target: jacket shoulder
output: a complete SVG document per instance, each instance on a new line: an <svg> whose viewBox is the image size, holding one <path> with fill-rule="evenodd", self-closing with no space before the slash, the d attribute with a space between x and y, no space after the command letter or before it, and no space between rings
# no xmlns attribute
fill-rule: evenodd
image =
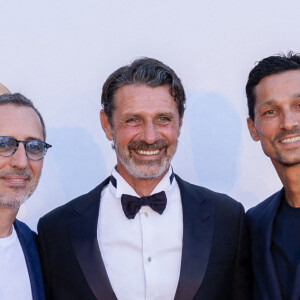
<svg viewBox="0 0 300 300"><path fill-rule="evenodd" d="M226 194L213 191L207 188L190 183L182 179L177 175L175 175L178 184L181 192L185 197L187 193L189 198L193 198L194 201L203 201L203 199L207 200L211 202L214 201L217 206L221 206L225 209L232 209L236 208L240 210L242 208L243 210L243 205L239 202L227 195Z"/></svg>
<svg viewBox="0 0 300 300"><path fill-rule="evenodd" d="M24 234L28 234L33 236L33 238L36 234L35 232L30 229L28 225L21 221L17 219L15 219L14 223L14 227L17 232L22 232Z"/></svg>
<svg viewBox="0 0 300 300"><path fill-rule="evenodd" d="M91 205L95 204L95 202L100 201L100 197L102 189L109 183L109 177L97 186L92 190L85 194L81 195L70 201L65 204L58 207L49 212L39 219L39 224L47 221L48 222L52 220L55 222L60 218L64 218L63 217L67 212L79 209L82 210L88 209Z"/></svg>
<svg viewBox="0 0 300 300"><path fill-rule="evenodd" d="M275 207L278 203L278 199L281 198L282 194L284 193L284 189L281 189L281 190L275 193L260 203L253 207L248 210L246 214L247 220L251 222L252 221L254 221L261 216L264 212L269 211Z"/></svg>

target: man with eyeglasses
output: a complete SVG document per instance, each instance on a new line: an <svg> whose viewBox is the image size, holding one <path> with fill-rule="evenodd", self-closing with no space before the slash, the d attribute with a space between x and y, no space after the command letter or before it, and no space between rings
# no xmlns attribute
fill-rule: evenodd
<svg viewBox="0 0 300 300"><path fill-rule="evenodd" d="M40 300L45 299L39 257L35 241L36 234L24 223L16 219L17 214L20 207L25 200L30 197L36 188L41 174L43 163L43 159L47 151L51 146L45 142L46 134L44 122L42 116L34 106L32 102L20 94L4 94L0 96L0 299L9 300L30 300L28 299Z"/></svg>
<svg viewBox="0 0 300 300"><path fill-rule="evenodd" d="M158 60L147 58L136 59L132 64L120 68L109 76L103 87L102 98L103 109L100 113L101 124L108 140L113 142L117 158L117 164L108 178L92 191L56 209L40 219L38 227L42 266L44 271L46 296L50 299L60 300L93 300L97 299L142 300L160 299L165 300L213 299L244 300L251 299L250 249L243 206L229 197L189 183L174 174L170 163L176 151L182 124L185 102L185 93L180 80L173 70Z"/></svg>

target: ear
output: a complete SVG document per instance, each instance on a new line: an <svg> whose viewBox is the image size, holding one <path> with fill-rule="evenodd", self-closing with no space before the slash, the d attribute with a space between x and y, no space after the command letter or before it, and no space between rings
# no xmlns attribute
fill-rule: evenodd
<svg viewBox="0 0 300 300"><path fill-rule="evenodd" d="M111 141L113 140L113 132L112 128L110 124L107 116L103 109L101 109L100 114L100 119L101 125L105 133L108 140Z"/></svg>
<svg viewBox="0 0 300 300"><path fill-rule="evenodd" d="M259 141L260 139L254 124L253 120L249 117L247 119L247 123L249 131L251 136L254 141Z"/></svg>

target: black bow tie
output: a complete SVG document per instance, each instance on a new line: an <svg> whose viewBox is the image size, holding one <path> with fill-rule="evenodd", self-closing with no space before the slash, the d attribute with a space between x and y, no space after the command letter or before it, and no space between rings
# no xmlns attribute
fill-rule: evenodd
<svg viewBox="0 0 300 300"><path fill-rule="evenodd" d="M137 214L141 207L146 205L147 206L151 207L151 209L159 213L160 214L162 214L166 207L167 200L166 195L164 191L162 191L162 192L154 194L150 196L144 196L140 198L135 196L124 194L121 197L121 202L125 216L129 219L134 219L135 215Z"/></svg>

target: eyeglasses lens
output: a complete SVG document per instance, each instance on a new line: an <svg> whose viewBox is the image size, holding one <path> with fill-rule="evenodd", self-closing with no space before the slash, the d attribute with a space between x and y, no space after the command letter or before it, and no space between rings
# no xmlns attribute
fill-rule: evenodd
<svg viewBox="0 0 300 300"><path fill-rule="evenodd" d="M46 148L44 143L39 141L30 141L26 143L26 152L28 157L33 160L38 160L43 158L46 153Z"/></svg>
<svg viewBox="0 0 300 300"><path fill-rule="evenodd" d="M14 138L6 137L0 137L0 155L3 156L11 156L15 149L17 144L16 145L16 140L12 139Z"/></svg>
<svg viewBox="0 0 300 300"><path fill-rule="evenodd" d="M44 142L36 140L26 142L24 141L19 141L11 137L0 137L0 156L6 157L10 157L14 154L18 147L19 143L23 143L24 144L27 157L32 160L41 160L45 155L47 151L47 147L48 148L52 146Z"/></svg>

